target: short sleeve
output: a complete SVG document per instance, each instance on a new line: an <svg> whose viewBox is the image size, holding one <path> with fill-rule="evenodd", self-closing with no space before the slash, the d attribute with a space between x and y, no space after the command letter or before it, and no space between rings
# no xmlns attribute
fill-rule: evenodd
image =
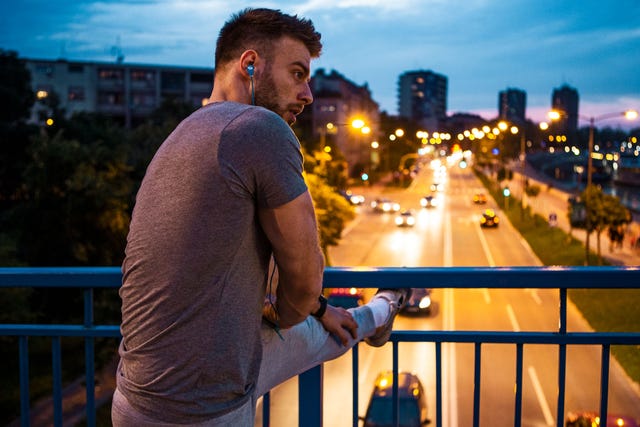
<svg viewBox="0 0 640 427"><path fill-rule="evenodd" d="M221 172L225 180L235 194L241 197L251 197L260 207L275 208L291 201L307 190L303 175L303 158L299 142L290 127L275 113L260 107L251 107L235 118L222 132L218 153Z"/></svg>

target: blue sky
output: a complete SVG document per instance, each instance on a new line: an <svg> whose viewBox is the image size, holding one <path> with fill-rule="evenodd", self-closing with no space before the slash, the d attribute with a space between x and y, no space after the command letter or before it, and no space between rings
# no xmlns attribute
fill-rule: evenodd
<svg viewBox="0 0 640 427"><path fill-rule="evenodd" d="M496 117L498 92L510 86L527 91L527 118L542 121L550 107L552 90L567 83L580 93L580 114L585 117L596 117L608 113L640 108L640 0L307 0L289 1L175 0L3 0L0 5L0 48L18 51L21 57L53 59L115 61L112 46L120 46L125 62L212 67L215 41L218 31L229 15L245 7L270 7L311 18L323 36L324 52L320 59L311 64L315 68L334 69L357 84L367 83L380 107L393 115L397 113L397 83L399 75L408 70L430 70L448 76L448 112L474 112L488 119ZM606 120L598 125L618 126L617 120Z"/></svg>

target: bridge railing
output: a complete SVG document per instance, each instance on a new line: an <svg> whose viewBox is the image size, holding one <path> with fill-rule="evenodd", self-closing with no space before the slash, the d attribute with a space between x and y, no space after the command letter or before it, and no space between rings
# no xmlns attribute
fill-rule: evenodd
<svg viewBox="0 0 640 427"><path fill-rule="evenodd" d="M600 375L600 418L606 419L608 408L610 349L612 345L640 346L640 332L571 332L567 330L567 290L572 289L636 289L640 287L640 267L485 267L363 268L328 268L325 273L324 286L330 288L350 287L369 288L438 288L555 289L559 289L558 330L545 332L471 331L393 331L390 341L393 348L393 376L398 374L398 345L402 342L429 342L435 344L436 413L435 426L442 427L443 383L442 344L447 343L470 343L474 345L473 426L479 426L481 362L481 345L497 343L514 345L516 349L516 376L513 426L521 426L523 366L523 350L525 345L537 344L557 346L558 350L557 406L556 425L561 427L564 423L567 356L566 347L572 345L595 345L601 348ZM121 269L114 267L93 268L0 268L0 288L75 288L84 293L84 319L82 324L73 325L33 324L0 324L0 337L13 336L18 338L19 375L21 426L30 426L30 418L24 414L30 414L29 337L50 337L52 347L53 425L63 426L62 400L61 337L82 337L85 343L86 422L88 426L96 426L95 399L95 339L101 337L120 337L119 324L94 324L94 289L112 288L116 291L121 282ZM299 376L299 426L322 427L322 365ZM358 427L358 345L353 350L353 425ZM263 423L268 426L269 414L269 395L263 403ZM394 420L398 420L397 398L393 410ZM394 392L397 397L397 382L394 381Z"/></svg>

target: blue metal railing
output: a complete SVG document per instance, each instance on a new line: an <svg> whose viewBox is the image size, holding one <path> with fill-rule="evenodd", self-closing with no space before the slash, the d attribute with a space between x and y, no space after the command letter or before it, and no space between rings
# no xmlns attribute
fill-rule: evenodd
<svg viewBox="0 0 640 427"><path fill-rule="evenodd" d="M558 426L563 425L566 364L566 346L585 344L601 346L600 417L606 420L607 412L610 345L640 346L640 332L599 332L589 333L567 332L567 289L603 288L632 289L640 289L640 267L428 267L424 268L328 268L325 273L324 287L397 288L402 287L528 289L559 289L559 331L547 332L446 331L394 331L390 339L393 347L393 376L398 374L398 343L403 342L434 342L436 352L436 427L442 427L442 343L473 343L475 351L474 360L474 397L473 426L479 426L481 346L485 344L501 343L516 345L516 385L514 426L521 426L523 348L525 344L542 344L558 346L558 396L556 421ZM120 337L119 325L95 325L93 317L93 290L100 288L119 288L121 281L120 268L0 268L0 288L78 288L84 293L84 322L80 325L0 324L0 336L18 336L21 426L28 426L30 409L28 337L51 337L52 349L54 426L62 426L62 407L61 350L60 337L85 337L86 411L87 426L95 426L94 339L100 337ZM322 365L299 376L299 426L322 427ZM358 346L353 348L353 384L354 388L353 425L358 426L357 405ZM269 420L269 396L263 402L263 420ZM393 413L398 420L397 400Z"/></svg>

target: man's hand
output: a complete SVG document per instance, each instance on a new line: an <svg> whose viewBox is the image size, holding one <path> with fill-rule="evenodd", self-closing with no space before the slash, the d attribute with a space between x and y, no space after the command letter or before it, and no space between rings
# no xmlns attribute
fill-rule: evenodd
<svg viewBox="0 0 640 427"><path fill-rule="evenodd" d="M353 339L357 338L357 323L353 318L350 312L343 308L327 305L327 308L324 314L319 320L327 331L335 337L339 339L344 346L348 345L349 341L349 334Z"/></svg>

